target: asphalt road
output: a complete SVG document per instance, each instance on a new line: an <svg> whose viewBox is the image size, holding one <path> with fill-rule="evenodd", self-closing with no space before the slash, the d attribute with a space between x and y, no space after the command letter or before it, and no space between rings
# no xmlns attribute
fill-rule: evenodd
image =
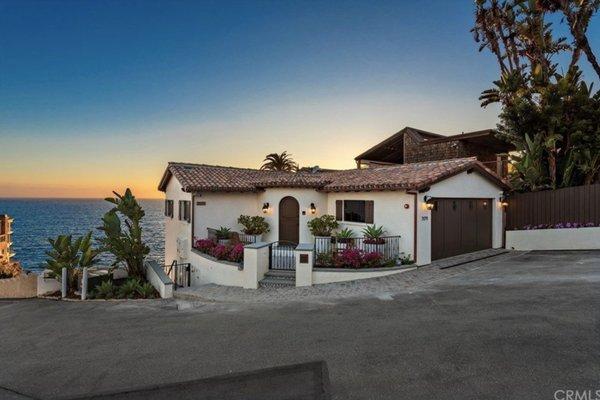
<svg viewBox="0 0 600 400"><path fill-rule="evenodd" d="M327 363L332 396L337 399L553 399L557 390L600 390L600 252L550 252L523 254L517 257L487 264L478 269L418 288L411 292L401 291L389 296L275 305L261 304L198 304L178 311L172 302L66 302L34 300L0 302L0 387L41 398L63 397L188 380L290 364L322 360Z"/></svg>

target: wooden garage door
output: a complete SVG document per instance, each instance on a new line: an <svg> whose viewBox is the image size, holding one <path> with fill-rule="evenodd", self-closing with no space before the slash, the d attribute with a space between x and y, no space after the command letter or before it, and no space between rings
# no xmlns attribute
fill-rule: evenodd
<svg viewBox="0 0 600 400"><path fill-rule="evenodd" d="M492 201L488 199L470 199L438 198L433 200L435 205L432 211L432 243L432 260L448 257L485 249L492 247Z"/></svg>

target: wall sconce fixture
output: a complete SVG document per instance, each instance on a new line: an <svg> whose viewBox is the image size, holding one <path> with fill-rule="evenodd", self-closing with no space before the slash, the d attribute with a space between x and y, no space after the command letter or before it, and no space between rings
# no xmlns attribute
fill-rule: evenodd
<svg viewBox="0 0 600 400"><path fill-rule="evenodd" d="M502 194L499 200L501 207L505 208L508 207L509 203L508 202L508 196L504 194Z"/></svg>
<svg viewBox="0 0 600 400"><path fill-rule="evenodd" d="M315 203L311 203L309 209L311 214L315 214L316 212L316 208L314 204Z"/></svg>
<svg viewBox="0 0 600 400"><path fill-rule="evenodd" d="M425 196L424 199L427 210L433 210L435 206L435 204L431 196Z"/></svg>
<svg viewBox="0 0 600 400"><path fill-rule="evenodd" d="M269 208L269 203L267 202L265 203L264 203L262 207L262 211L263 213L267 213Z"/></svg>

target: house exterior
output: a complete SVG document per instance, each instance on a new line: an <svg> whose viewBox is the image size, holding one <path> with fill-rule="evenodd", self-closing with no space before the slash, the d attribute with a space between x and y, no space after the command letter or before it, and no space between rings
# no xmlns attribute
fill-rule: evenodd
<svg viewBox="0 0 600 400"><path fill-rule="evenodd" d="M242 230L236 221L240 215L261 215L269 223L270 231L261 237L264 243L281 242L314 246L315 240L306 224L312 219L327 214L335 216L341 228L351 229L357 238L368 225L383 226L390 241L400 256L413 258L417 265L425 265L433 260L482 249L502 247L503 211L500 200L508 185L478 158L497 161L496 152L503 150L490 139L474 138L474 134L468 140L456 139L464 149L458 150L442 137L420 131L415 133L435 142L431 148L435 156L420 149L416 155L410 152L414 133L412 128L407 128L357 157L358 168L347 170L305 170L295 173L184 163L168 163L158 188L165 193L165 262L191 263L196 273L192 283L213 283L246 287L238 268L222 268L193 248L196 240L206 238L210 229L226 227L236 231ZM479 154L461 158L465 149L477 150ZM450 146L447 152L438 149ZM492 144L486 147L485 143L488 139ZM475 145L473 140L483 143Z"/></svg>
<svg viewBox="0 0 600 400"><path fill-rule="evenodd" d="M13 221L14 220L7 215L3 214L0 217L0 264L7 264L11 263L11 259L15 254L12 250L12 230L11 226Z"/></svg>
<svg viewBox="0 0 600 400"><path fill-rule="evenodd" d="M358 169L375 165L401 164L469 157L476 157L481 163L501 177L506 177L508 165L508 152L513 151L515 146L495 138L495 131L491 129L446 136L409 127L406 127L400 131L355 157Z"/></svg>

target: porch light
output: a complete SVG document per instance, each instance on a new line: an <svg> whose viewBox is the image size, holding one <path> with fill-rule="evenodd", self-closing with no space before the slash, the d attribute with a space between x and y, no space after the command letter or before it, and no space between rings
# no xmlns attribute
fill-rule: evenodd
<svg viewBox="0 0 600 400"><path fill-rule="evenodd" d="M269 203L267 202L265 203L263 203L262 210L263 213L267 213L269 208Z"/></svg>
<svg viewBox="0 0 600 400"><path fill-rule="evenodd" d="M313 202L312 204L311 202L310 207L309 209L311 214L315 214L316 212L316 208Z"/></svg>
<svg viewBox="0 0 600 400"><path fill-rule="evenodd" d="M424 199L427 210L433 210L435 205L431 196L425 196Z"/></svg>
<svg viewBox="0 0 600 400"><path fill-rule="evenodd" d="M499 200L500 206L504 208L508 207L509 203L508 202L508 196L504 195L501 195Z"/></svg>

